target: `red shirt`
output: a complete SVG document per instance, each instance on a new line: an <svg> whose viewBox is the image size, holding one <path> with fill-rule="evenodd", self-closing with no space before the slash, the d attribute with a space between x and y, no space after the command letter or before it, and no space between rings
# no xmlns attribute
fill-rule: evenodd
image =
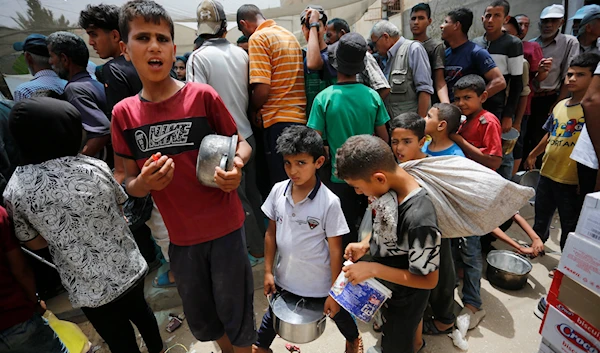
<svg viewBox="0 0 600 353"><path fill-rule="evenodd" d="M242 227L245 216L237 191L226 193L218 189L202 185L196 177L196 164L199 147L204 136L214 133L230 137L238 132L233 119L216 91L209 85L197 83L188 83L171 97L159 103L145 101L138 95L124 99L114 107L112 117L112 140L114 151L121 157L135 160L140 169L148 158L157 152L173 158L176 167L172 181L164 190L150 192L163 218L169 233L170 240L174 245L185 246L193 245L216 239Z"/></svg>
<svg viewBox="0 0 600 353"><path fill-rule="evenodd" d="M16 280L11 271L7 258L7 254L12 251L19 248L19 244L15 236L6 211L3 207L0 207L0 331L1 331L28 320L33 316L35 304L27 299L24 290Z"/></svg>
<svg viewBox="0 0 600 353"><path fill-rule="evenodd" d="M479 149L483 154L502 157L501 125L495 115L485 110L483 110L474 117L470 118L460 126L458 133L460 135L468 142ZM467 158L471 158L468 154Z"/></svg>
<svg viewBox="0 0 600 353"><path fill-rule="evenodd" d="M529 85L533 93L533 89L533 81L538 70L540 61L543 59L543 53L541 47L537 42L533 42L523 41L523 49L524 57L528 62L530 66L529 71L529 78L530 76ZM531 100L534 94L529 94L526 109L524 115L529 116L531 113Z"/></svg>

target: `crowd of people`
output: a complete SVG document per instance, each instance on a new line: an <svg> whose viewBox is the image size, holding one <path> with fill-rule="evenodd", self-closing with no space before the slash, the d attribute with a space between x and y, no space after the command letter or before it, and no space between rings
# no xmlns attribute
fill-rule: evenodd
<svg viewBox="0 0 600 353"><path fill-rule="evenodd" d="M341 270L353 284L375 277L393 292L372 328L384 332L379 352L420 352L426 344L423 335L449 334L455 328L454 292L459 276L463 282L461 299L472 330L486 315L480 293L484 255L497 237L532 258L543 253L553 215L558 208L561 225L560 248L574 229L586 194L599 189L600 122L592 112L600 108L600 19L600 5L586 5L574 15L574 36L561 33L566 14L562 5L550 5L541 11L538 38L523 42L531 24L527 14L512 15L507 0L493 0L480 18L486 34L472 40L467 37L475 16L467 7L450 10L440 25L441 38L428 37L428 27L433 24L430 6L420 2L410 10L410 40L390 21L376 22L367 38L353 31L343 18L328 19L323 7L310 5L299 16L306 47L302 48L295 35L264 15L256 5L242 5L237 12L237 27L243 34L234 45L227 40L227 17L220 1L204 0L197 6L198 34L193 52L176 57L173 21L164 8L150 0L131 0L122 6L89 4L79 17L79 26L89 34L89 44L106 63L95 70L95 79L88 71L89 54L85 41L74 33L33 34L13 46L23 53L33 79L15 88L14 101L1 101L0 185L6 210L0 207L0 317L0 352L65 352L65 347L39 316L45 309L19 243L34 251L47 248L73 307L80 308L112 352L140 352L132 324L138 328L150 353L165 352L156 319L143 295L144 277L164 260L169 268L152 281L155 287L177 287L192 335L200 341L216 341L222 352L268 352L276 335L271 308L266 312L257 331L254 316L252 266L264 266L264 295L283 293L319 300L346 340L345 352L365 352L354 317L327 294ZM509 179L520 170L540 169L533 228L518 213L490 234L451 239L441 234L433 204L424 188L401 167L403 162L440 156L466 157ZM232 170L215 169L216 188L201 185L196 176L197 153L204 137L211 134L239 137ZM357 230L369 203L386 199L395 202L394 233L360 237ZM531 238L531 246L522 246L504 233L514 220ZM513 152L503 149L503 135L514 129L521 133ZM344 258L355 263L343 267ZM358 260L370 253L370 261Z"/></svg>

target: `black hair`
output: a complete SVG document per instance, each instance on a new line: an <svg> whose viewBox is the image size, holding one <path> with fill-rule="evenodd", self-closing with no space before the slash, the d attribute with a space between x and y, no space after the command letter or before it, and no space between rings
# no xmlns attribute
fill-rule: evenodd
<svg viewBox="0 0 600 353"><path fill-rule="evenodd" d="M109 32L113 30L119 31L119 7L115 5L102 4L98 5L94 5L88 4L85 10L80 11L79 26L84 29L93 28L97 28Z"/></svg>
<svg viewBox="0 0 600 353"><path fill-rule="evenodd" d="M505 17L509 15L510 11L510 4L505 0L496 0L486 7L503 7L504 11L504 15Z"/></svg>
<svg viewBox="0 0 600 353"><path fill-rule="evenodd" d="M319 20L325 28L327 26L328 20L327 16L324 12L318 11L320 12L322 16ZM307 27L308 29L310 24L309 24L307 19L305 18L303 19L301 19L301 25Z"/></svg>
<svg viewBox="0 0 600 353"><path fill-rule="evenodd" d="M520 27L516 18L517 17L510 17L507 23L505 24L511 25L516 28L517 36L521 36L522 32L521 27Z"/></svg>
<svg viewBox="0 0 600 353"><path fill-rule="evenodd" d="M525 14L519 14L512 16L515 18L520 17L524 17L529 18L529 16Z"/></svg>
<svg viewBox="0 0 600 353"><path fill-rule="evenodd" d="M464 7L456 9L450 11L447 16L451 18L453 22L460 22L462 31L466 36L469 30L472 25L473 21L473 12L469 9Z"/></svg>
<svg viewBox="0 0 600 353"><path fill-rule="evenodd" d="M130 29L130 24L135 18L142 17L146 22L150 22L159 25L162 19L168 24L172 40L174 40L174 24L172 19L165 9L162 6L151 0L133 0L124 4L121 9L119 16L119 25L121 36L121 40L126 43L128 42L128 37Z"/></svg>
<svg viewBox="0 0 600 353"><path fill-rule="evenodd" d="M347 33L351 31L348 23L346 20L339 18L333 18L327 22L327 25L333 25L334 30L339 33L343 30Z"/></svg>
<svg viewBox="0 0 600 353"><path fill-rule="evenodd" d="M486 87L485 82L481 76L473 74L471 74L463 77L458 80L455 84L453 88L455 93L458 90L471 90L475 92L477 96L481 96L484 92Z"/></svg>
<svg viewBox="0 0 600 353"><path fill-rule="evenodd" d="M82 38L72 33L63 31L53 32L49 37L48 35L46 42L50 47L52 52L59 56L64 54L75 64L81 67L87 67L89 56L89 52L85 42Z"/></svg>
<svg viewBox="0 0 600 353"><path fill-rule="evenodd" d="M276 152L284 156L295 155L306 153L312 156L315 160L324 155L324 146L322 138L315 130L303 125L294 125L284 129L281 134L277 139L276 144Z"/></svg>
<svg viewBox="0 0 600 353"><path fill-rule="evenodd" d="M262 16L260 17L264 18L264 16L261 11L256 5L250 4L246 4L244 5L243 5L238 8L236 18L238 26L242 20L253 22L255 22L257 17L258 16Z"/></svg>
<svg viewBox="0 0 600 353"><path fill-rule="evenodd" d="M398 166L393 153L389 145L378 137L370 135L357 135L349 138L336 152L336 177L343 180L352 179L356 179L369 180L374 173L382 171L387 172L394 172Z"/></svg>
<svg viewBox="0 0 600 353"><path fill-rule="evenodd" d="M415 112L407 112L401 114L394 118L390 122L390 133L395 129L399 128L409 130L413 132L418 138L420 141L425 135L425 131L426 121L420 115Z"/></svg>
<svg viewBox="0 0 600 353"><path fill-rule="evenodd" d="M589 52L588 53L584 53L577 56L571 61L569 67L579 67L586 68L590 69L590 71L594 72L597 66L600 61L600 54Z"/></svg>
<svg viewBox="0 0 600 353"><path fill-rule="evenodd" d="M450 133L456 133L456 132L460 126L462 113L460 109L455 105L448 103L435 103L432 108L436 108L438 111L438 120L442 121L446 121L447 125L447 131L450 135Z"/></svg>
<svg viewBox="0 0 600 353"><path fill-rule="evenodd" d="M419 3L411 8L411 15L416 12L419 11L425 11L428 19L431 18L431 9L429 5L430 4L423 3Z"/></svg>

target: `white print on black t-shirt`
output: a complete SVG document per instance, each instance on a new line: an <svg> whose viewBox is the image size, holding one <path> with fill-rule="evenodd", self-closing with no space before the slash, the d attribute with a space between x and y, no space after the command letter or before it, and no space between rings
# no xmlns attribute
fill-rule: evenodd
<svg viewBox="0 0 600 353"><path fill-rule="evenodd" d="M194 142L188 142L188 138L192 122L177 122L173 123L151 126L148 135L141 129L135 131L135 139L139 149L143 152L160 149L166 147L173 147L194 145Z"/></svg>

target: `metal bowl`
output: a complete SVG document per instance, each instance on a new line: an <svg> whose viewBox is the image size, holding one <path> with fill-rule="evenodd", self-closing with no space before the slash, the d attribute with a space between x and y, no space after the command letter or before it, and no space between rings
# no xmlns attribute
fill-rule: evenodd
<svg viewBox="0 0 600 353"><path fill-rule="evenodd" d="M304 298L285 291L284 293L271 296L269 302L273 315L273 322L274 328L278 335L287 341L298 344L307 343L315 340L321 336L325 329L326 323L326 317L323 313L325 298Z"/></svg>
<svg viewBox="0 0 600 353"><path fill-rule="evenodd" d="M214 180L215 169L217 166L226 171L231 171L233 168L233 162L237 146L238 136L234 135L230 137L213 134L204 137L200 146L197 160L196 171L197 178L203 185L215 188L219 187Z"/></svg>
<svg viewBox="0 0 600 353"><path fill-rule="evenodd" d="M527 277L532 269L532 265L530 261L524 257L511 251L501 250L492 250L487 256L487 261L488 265L486 274L489 282L501 288L512 290L517 290L523 288L527 281Z"/></svg>
<svg viewBox="0 0 600 353"><path fill-rule="evenodd" d="M511 179L514 182L523 186L531 187L536 189L540 177L540 173L539 169L533 169L528 171L521 171L516 173ZM529 200L532 204L535 200L535 195Z"/></svg>
<svg viewBox="0 0 600 353"><path fill-rule="evenodd" d="M505 155L510 154L513 150L517 142L519 137L519 133L515 128L511 128L511 130L501 135L502 140L502 144L503 154Z"/></svg>

